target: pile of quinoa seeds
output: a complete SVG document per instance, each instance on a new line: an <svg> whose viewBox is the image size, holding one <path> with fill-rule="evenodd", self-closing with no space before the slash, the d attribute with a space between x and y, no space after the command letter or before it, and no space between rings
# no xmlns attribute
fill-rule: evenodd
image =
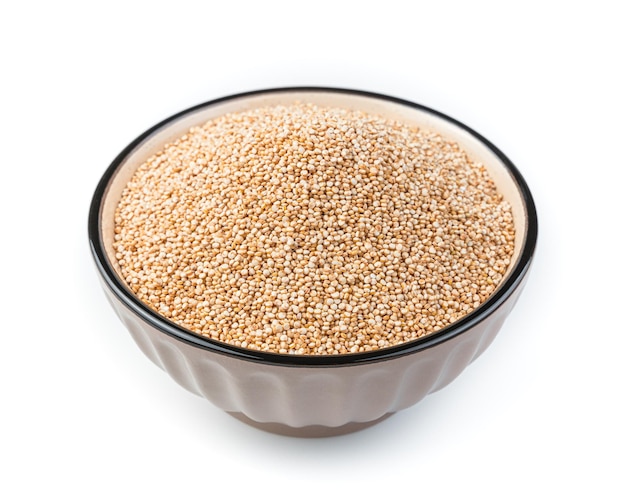
<svg viewBox="0 0 626 498"><path fill-rule="evenodd" d="M514 238L513 215L482 165L472 162L459 146L437 134L361 112L298 103L224 115L192 129L142 164L124 190L116 212L114 248L123 278L139 299L167 319L193 332L232 345L269 352L314 355L354 353L375 350L417 339L453 323L484 302L502 279L512 257Z"/></svg>

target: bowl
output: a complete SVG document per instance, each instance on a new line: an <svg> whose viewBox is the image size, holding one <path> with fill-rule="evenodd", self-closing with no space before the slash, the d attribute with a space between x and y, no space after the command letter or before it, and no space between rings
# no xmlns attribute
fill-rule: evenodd
<svg viewBox="0 0 626 498"><path fill-rule="evenodd" d="M532 196L524 179L508 158L486 139L465 125L439 112L421 105L385 95L346 89L302 87L261 90L234 95L204 103L175 114L152 127L129 144L115 159L105 172L95 190L90 208L88 229L91 251L106 297L142 352L187 390L204 397L219 408L258 428L281 434L310 437L342 434L369 427L396 412L416 404L428 394L441 389L452 381L490 345L514 306L529 274L537 237L537 216ZM123 189L138 166L167 143L184 134L189 128L221 115L268 105L287 104L296 101L340 107L376 113L433 130L456 142L474 159L483 163L503 196L512 206L516 235L512 262L502 282L483 304L455 323L420 339L374 351L334 355L294 355L263 352L229 345L198 335L171 322L142 303L126 285L120 275L113 248L114 213Z"/></svg>

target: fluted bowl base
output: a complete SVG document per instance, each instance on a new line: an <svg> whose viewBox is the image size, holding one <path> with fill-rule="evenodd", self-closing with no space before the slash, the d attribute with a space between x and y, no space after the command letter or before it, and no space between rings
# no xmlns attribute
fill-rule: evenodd
<svg viewBox="0 0 626 498"><path fill-rule="evenodd" d="M336 427L330 427L319 425L313 425L301 427L292 427L285 424L267 422L269 423L258 422L248 417L240 412L226 412L238 420L258 429L275 434L293 437L312 438L318 438L338 436L355 432L368 428L381 422L390 417L394 412L386 414L374 420L365 422L352 422Z"/></svg>

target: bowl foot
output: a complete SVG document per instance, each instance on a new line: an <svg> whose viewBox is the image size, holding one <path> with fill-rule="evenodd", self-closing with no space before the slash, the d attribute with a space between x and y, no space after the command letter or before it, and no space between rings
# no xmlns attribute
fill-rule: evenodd
<svg viewBox="0 0 626 498"><path fill-rule="evenodd" d="M249 425L267 432L286 436L308 438L316 438L336 436L342 435L362 430L372 426L390 417L394 413L388 413L377 419L366 422L353 422L337 427L328 427L320 425L315 425L300 427L292 427L281 423L263 422L258 422L239 412L226 412L235 418Z"/></svg>

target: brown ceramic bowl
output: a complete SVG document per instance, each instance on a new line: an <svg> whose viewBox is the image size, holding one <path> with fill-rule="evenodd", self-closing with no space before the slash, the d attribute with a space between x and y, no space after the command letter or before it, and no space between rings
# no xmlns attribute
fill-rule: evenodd
<svg viewBox="0 0 626 498"><path fill-rule="evenodd" d="M428 394L446 386L486 349L495 337L519 296L529 271L537 237L536 211L529 189L517 169L495 146L463 124L429 108L391 97L358 91L323 88L289 88L250 92L208 102L180 112L151 128L126 147L107 169L95 191L89 215L89 235L92 253L108 300L144 354L185 388L206 398L220 408L247 422L270 431L299 436L318 436L344 433L364 428L416 403ZM512 205L516 232L515 251L511 266L504 280L486 302L461 320L424 338L372 352L335 355L285 355L260 352L224 344L195 334L169 321L144 305L126 286L119 274L112 247L115 209L123 189L137 167L166 143L181 135L191 127L223 114L274 104L288 104L295 100L345 107L378 113L434 130L455 141L474 158L486 166L501 192Z"/></svg>

